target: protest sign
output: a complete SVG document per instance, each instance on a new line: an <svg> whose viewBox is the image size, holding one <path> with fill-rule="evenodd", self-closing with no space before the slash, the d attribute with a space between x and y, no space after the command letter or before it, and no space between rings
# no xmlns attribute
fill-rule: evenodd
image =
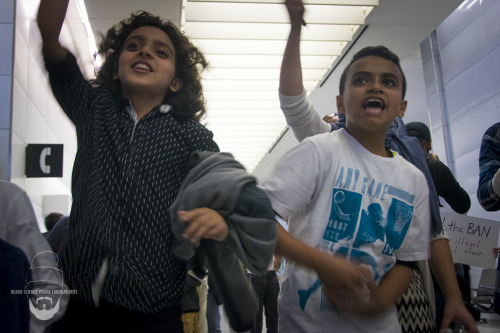
<svg viewBox="0 0 500 333"><path fill-rule="evenodd" d="M497 248L500 222L447 212L441 212L441 215L443 228L449 237L449 243L454 262L487 268L495 268L496 260L492 252L493 246Z"/></svg>

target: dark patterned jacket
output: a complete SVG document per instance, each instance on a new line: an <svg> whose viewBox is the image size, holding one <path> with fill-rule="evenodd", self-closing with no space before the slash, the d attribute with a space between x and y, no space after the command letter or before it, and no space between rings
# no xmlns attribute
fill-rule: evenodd
<svg viewBox="0 0 500 333"><path fill-rule="evenodd" d="M494 175L500 167L500 122L490 127L484 134L482 140L480 149L479 162L480 171L479 180L479 187L477 193L477 197L482 207L488 211L496 211L500 210L500 196L493 191L492 182Z"/></svg>
<svg viewBox="0 0 500 333"><path fill-rule="evenodd" d="M178 121L171 113L170 105L158 105L136 123L129 113L131 108L129 101L114 95L109 90L93 86L83 77L73 55L69 54L64 62L47 66L53 93L64 111L75 125L77 134L78 148L73 168L72 183L73 204L70 216L70 228L60 262L69 288L76 290L83 301L89 303L93 302L91 287L106 260L108 265L99 298L131 310L143 313L155 313L179 303L183 293L186 276L186 263L171 255L172 237L168 208L176 197L186 173L186 162L191 152L199 150L218 151L218 147L212 139L212 133L200 124L190 121Z"/></svg>

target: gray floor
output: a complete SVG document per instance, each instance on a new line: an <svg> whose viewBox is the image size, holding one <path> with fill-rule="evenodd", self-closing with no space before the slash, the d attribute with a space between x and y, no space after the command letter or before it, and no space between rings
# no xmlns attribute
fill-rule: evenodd
<svg viewBox="0 0 500 333"><path fill-rule="evenodd" d="M482 314L481 317L482 321L477 325L480 332L481 333L496 333L500 332L500 316L496 314Z"/></svg>
<svg viewBox="0 0 500 333"><path fill-rule="evenodd" d="M480 333L500 333L500 316L496 314L486 314L482 313L481 316L482 321L477 324ZM221 329L222 333L235 333L228 325L227 318L222 307L220 307L221 317ZM263 328L263 333L267 331Z"/></svg>

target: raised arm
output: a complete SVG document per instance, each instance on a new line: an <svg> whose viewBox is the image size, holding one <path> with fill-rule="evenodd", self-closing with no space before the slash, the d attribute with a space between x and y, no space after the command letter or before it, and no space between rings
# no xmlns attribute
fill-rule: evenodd
<svg viewBox="0 0 500 333"><path fill-rule="evenodd" d="M290 18L291 27L282 62L280 74L280 82L279 91L283 94L289 96L296 96L301 94L303 90L302 75L300 56L300 40L302 25L306 25L303 18L304 8L302 1L298 0L286 0L285 4L289 14Z"/></svg>
<svg viewBox="0 0 500 333"><path fill-rule="evenodd" d="M290 17L291 29L284 53L281 66L279 91L280 105L287 122L299 142L310 136L331 131L331 126L322 120L322 118L313 107L306 95L303 86L303 81L300 54L300 39L302 27L305 23L303 18L304 12L304 7L301 0L286 0L285 4Z"/></svg>
<svg viewBox="0 0 500 333"><path fill-rule="evenodd" d="M62 62L65 58L68 51L60 45L59 38L60 33L64 20L69 0L41 0L38 12L37 19L38 25L41 33L43 45L42 52L46 63L55 63Z"/></svg>

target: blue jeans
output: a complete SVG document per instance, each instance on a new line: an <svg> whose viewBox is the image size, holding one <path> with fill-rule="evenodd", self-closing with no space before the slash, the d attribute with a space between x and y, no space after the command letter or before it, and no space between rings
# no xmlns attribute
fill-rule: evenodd
<svg viewBox="0 0 500 333"><path fill-rule="evenodd" d="M219 312L220 307L216 302L210 290L209 290L207 294L207 310L206 314L207 318L208 333L221 333L220 322L221 319L220 314L220 310Z"/></svg>
<svg viewBox="0 0 500 333"><path fill-rule="evenodd" d="M255 322L254 328L251 331L251 333L258 333L262 332L263 320L263 308L265 312L267 333L278 333L278 311L277 300L280 289L276 271L272 270L257 274L249 274L253 287L259 300L259 307Z"/></svg>

